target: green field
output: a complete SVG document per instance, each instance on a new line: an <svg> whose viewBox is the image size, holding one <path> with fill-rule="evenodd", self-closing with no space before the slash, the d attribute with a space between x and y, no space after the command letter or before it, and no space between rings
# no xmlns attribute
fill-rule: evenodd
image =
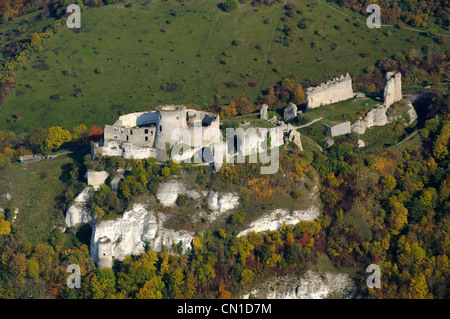
<svg viewBox="0 0 450 319"><path fill-rule="evenodd" d="M71 155L63 155L53 159L30 163L15 163L0 171L0 207L6 210L8 216L8 220L11 220L15 210L18 209L18 213L13 224L18 235L23 240L27 240L35 243L40 242L47 238L53 227L65 227L64 216L64 208L62 205L60 197L67 186L64 181L72 168L72 164L76 164L85 152L76 154L76 158ZM6 199L6 194L12 195L10 200Z"/></svg>
<svg viewBox="0 0 450 319"><path fill-rule="evenodd" d="M255 101L259 92L272 86L283 77L294 75L299 82L312 81L322 82L348 72L352 75L361 74L366 67L372 65L380 58L392 55L411 46L411 37L416 37L416 47L432 43L433 39L411 30L393 28L370 29L316 1L295 1L302 11L287 21L280 21L286 12L282 4L257 8L244 4L231 13L222 12L217 6L220 1L198 0L181 4L175 0L161 1L139 1L127 8L123 2L82 11L82 28L80 33L64 27L45 48L26 62L24 67L16 72L16 88L2 108L0 116L0 129L10 129L18 132L35 128L62 125L69 130L80 123L88 125L112 123L119 115L118 109L126 112L147 110L166 103L193 104L205 106L213 103L216 93L224 105L234 98L246 97L250 101ZM296 28L290 36L293 41L288 47L283 43L284 32L276 29L287 24L296 25L305 17L307 28L303 29ZM19 121L7 121L16 113L22 114ZM234 82L234 87L227 88L226 82ZM232 45L233 40L240 40L241 45ZM364 57L360 54L371 51L370 56ZM319 29L323 30L322 36L314 33ZM257 82L255 88L247 85L251 82ZM387 29L392 33L391 37L386 35ZM94 72L98 68L103 70L99 73ZM317 47L311 48L314 41ZM335 25L341 25L340 31Z"/></svg>

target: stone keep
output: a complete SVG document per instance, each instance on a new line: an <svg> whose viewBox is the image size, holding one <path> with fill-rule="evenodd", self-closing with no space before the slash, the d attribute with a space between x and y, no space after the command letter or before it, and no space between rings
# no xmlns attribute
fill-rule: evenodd
<svg viewBox="0 0 450 319"><path fill-rule="evenodd" d="M289 102L289 104L285 107L284 111L284 115L283 118L285 122L295 119L297 116L297 109L298 111L297 105L296 105L291 102Z"/></svg>
<svg viewBox="0 0 450 319"><path fill-rule="evenodd" d="M93 156L121 156L127 159L143 159L151 157L164 161L169 159L169 155L167 154L166 145L172 146L179 143L201 148L219 141L220 137L220 126L219 116L211 113L193 110L180 105L160 105L156 111L131 113L122 116L112 125L106 125L104 131L104 137L98 144L94 145L92 152Z"/></svg>
<svg viewBox="0 0 450 319"><path fill-rule="evenodd" d="M346 76L342 75L326 83L323 83L319 86L308 88L305 93L306 101L307 105L307 109L312 108L318 107L322 105L326 105L349 99L354 97L352 86L352 81L350 76L347 72Z"/></svg>
<svg viewBox="0 0 450 319"><path fill-rule="evenodd" d="M384 81L384 95L383 93L384 100L384 104L387 108L388 107L397 101L401 100L402 98L401 74L401 73L396 71L394 72L387 72Z"/></svg>

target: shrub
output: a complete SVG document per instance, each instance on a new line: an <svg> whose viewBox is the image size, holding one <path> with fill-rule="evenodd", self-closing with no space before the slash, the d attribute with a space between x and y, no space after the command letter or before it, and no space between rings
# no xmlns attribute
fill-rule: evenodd
<svg viewBox="0 0 450 319"><path fill-rule="evenodd" d="M238 0L226 0L222 5L223 10L227 12L230 12L238 8L239 4Z"/></svg>
<svg viewBox="0 0 450 319"><path fill-rule="evenodd" d="M98 67L95 69L95 73L100 74L102 74L104 71L103 67L99 66L101 67Z"/></svg>
<svg viewBox="0 0 450 319"><path fill-rule="evenodd" d="M235 46L242 46L244 44L244 40L242 39L236 39L232 41L232 45Z"/></svg>

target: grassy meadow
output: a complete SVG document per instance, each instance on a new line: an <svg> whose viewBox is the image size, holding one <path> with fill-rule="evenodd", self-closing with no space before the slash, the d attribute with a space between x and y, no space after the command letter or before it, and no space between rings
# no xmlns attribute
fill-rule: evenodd
<svg viewBox="0 0 450 319"><path fill-rule="evenodd" d="M220 1L198 0L181 4L174 0L163 1L135 0L132 6L120 3L82 11L82 28L80 32L66 28L60 32L37 54L25 63L24 67L16 72L16 86L0 113L0 129L9 129L17 132L58 125L71 129L78 124L101 125L114 122L120 113L153 109L160 104L211 105L216 94L223 105L235 98L246 98L253 103L261 90L269 88L284 77L294 75L299 82L315 81L322 82L348 72L352 75L359 74L382 57L389 56L411 46L413 36L417 47L432 43L432 39L412 30L391 28L370 29L315 0L297 1L298 11L286 21L280 20L286 13L283 4L257 8L244 4L231 13L222 12L217 6ZM292 43L286 44L284 25L296 26L301 20L307 27L303 29L297 27L288 35ZM21 120L11 121L12 114L20 113ZM39 12L33 20L39 30ZM32 19L26 15L20 19ZM343 11L354 16L348 9ZM363 57L368 50L371 55ZM248 86L253 81L257 86Z"/></svg>

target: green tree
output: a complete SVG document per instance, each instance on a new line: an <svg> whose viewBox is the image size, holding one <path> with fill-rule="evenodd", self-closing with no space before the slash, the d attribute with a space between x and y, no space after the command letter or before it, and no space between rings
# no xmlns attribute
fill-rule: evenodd
<svg viewBox="0 0 450 319"><path fill-rule="evenodd" d="M222 6L225 12L230 12L238 8L239 7L239 3L238 0L226 0L223 4L222 2Z"/></svg>
<svg viewBox="0 0 450 319"><path fill-rule="evenodd" d="M51 151L57 149L62 145L67 142L71 142L72 136L70 132L66 130L59 126L55 126L57 127L52 127L48 129L47 135L45 141L45 150Z"/></svg>

